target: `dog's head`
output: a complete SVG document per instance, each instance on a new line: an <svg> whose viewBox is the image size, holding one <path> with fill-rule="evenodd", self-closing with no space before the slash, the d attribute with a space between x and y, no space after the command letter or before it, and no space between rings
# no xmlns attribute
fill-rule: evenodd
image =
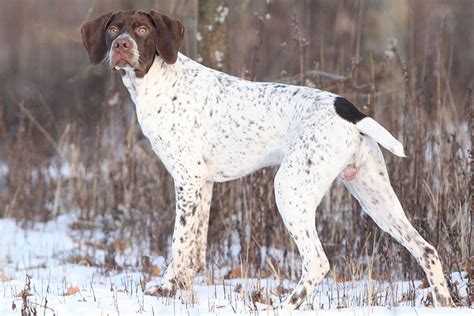
<svg viewBox="0 0 474 316"><path fill-rule="evenodd" d="M123 11L106 14L84 24L81 29L82 40L92 64L98 64L108 55L109 65L114 69L120 69L129 68L133 69L138 77L142 77L146 74L153 63L156 53L167 63L172 64L176 62L178 51L182 44L184 33L184 26L178 21L152 10L148 13L140 11Z"/></svg>

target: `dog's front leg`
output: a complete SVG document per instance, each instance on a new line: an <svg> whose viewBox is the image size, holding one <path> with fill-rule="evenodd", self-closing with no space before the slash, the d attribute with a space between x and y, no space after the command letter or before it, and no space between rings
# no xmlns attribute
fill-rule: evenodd
<svg viewBox="0 0 474 316"><path fill-rule="evenodd" d="M175 224L172 242L172 253L173 259L166 272L162 280L158 295L172 295L178 289L190 289L196 272L200 267L202 258L196 255L203 249L197 249L203 246L199 242L201 239L198 233L207 233L207 223L209 208L207 205L203 207L203 203L209 203L207 198L203 198L203 194L207 194L209 186L206 182L175 182L176 202L176 213ZM206 227L202 227L203 223L204 218ZM211 190L213 185L210 185Z"/></svg>

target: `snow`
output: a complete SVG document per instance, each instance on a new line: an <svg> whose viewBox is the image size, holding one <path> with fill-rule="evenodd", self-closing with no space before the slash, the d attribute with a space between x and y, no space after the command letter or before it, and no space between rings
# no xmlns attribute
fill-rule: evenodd
<svg viewBox="0 0 474 316"><path fill-rule="evenodd" d="M248 314L283 315L341 315L474 315L474 310L466 308L424 308L420 301L426 296L428 289L419 289L420 282L397 282L393 287L386 283L369 280L354 282L333 282L330 277L326 278L311 297L315 310L308 310L307 306L297 311L273 309L259 302L253 303L252 294L261 289L262 302L280 283L274 279L235 279L229 280L215 279L212 284L205 275L199 276L195 282L193 292L179 293L175 299L159 298L144 295L142 289L143 274L135 269L107 273L102 267L92 267L71 263L71 256L84 250L84 241L78 240L69 227L77 219L70 215L63 215L47 223L40 223L28 228L22 228L12 219L0 219L0 315L21 315L22 299L19 294L25 287L26 275L31 279L31 296L28 297L29 305L37 309L38 315L181 315L225 315ZM400 299L402 294L411 290L416 292L416 307L402 306L410 304L389 302L386 306L367 307L361 300L368 291L388 292L390 287ZM454 273L452 277L459 283L461 292L466 291L465 280L462 273ZM132 251L119 260L134 262L137 254ZM160 257L152 260L154 264L164 266L165 262L164 258ZM283 287L289 287L293 285L288 281L283 281ZM339 309L337 305L354 306ZM154 278L151 284L159 282L159 278ZM388 305L401 305L398 307L388 307ZM336 300L337 295L342 297Z"/></svg>

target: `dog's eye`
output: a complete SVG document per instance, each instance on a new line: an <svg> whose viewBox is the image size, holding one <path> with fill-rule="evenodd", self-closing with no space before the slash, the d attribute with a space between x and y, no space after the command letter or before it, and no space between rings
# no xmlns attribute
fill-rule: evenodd
<svg viewBox="0 0 474 316"><path fill-rule="evenodd" d="M135 30L137 34L142 36L147 35L149 31L147 27L142 26L140 27L139 27Z"/></svg>
<svg viewBox="0 0 474 316"><path fill-rule="evenodd" d="M108 31L109 34L113 35L117 34L118 30L118 28L114 26L110 26L112 27L109 27L107 31Z"/></svg>

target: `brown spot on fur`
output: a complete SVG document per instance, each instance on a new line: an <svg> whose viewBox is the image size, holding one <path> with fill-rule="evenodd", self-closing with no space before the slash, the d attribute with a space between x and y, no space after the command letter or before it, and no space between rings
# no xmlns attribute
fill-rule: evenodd
<svg viewBox="0 0 474 316"><path fill-rule="evenodd" d="M434 255L435 253L435 251L429 247L425 247L424 249L426 254L430 255Z"/></svg>
<svg viewBox="0 0 474 316"><path fill-rule="evenodd" d="M180 218L180 223L182 226L186 226L186 217L183 215L181 215Z"/></svg>
<svg viewBox="0 0 474 316"><path fill-rule="evenodd" d="M299 295L300 300L301 299L303 299L307 296L307 292L306 288L303 288Z"/></svg>

